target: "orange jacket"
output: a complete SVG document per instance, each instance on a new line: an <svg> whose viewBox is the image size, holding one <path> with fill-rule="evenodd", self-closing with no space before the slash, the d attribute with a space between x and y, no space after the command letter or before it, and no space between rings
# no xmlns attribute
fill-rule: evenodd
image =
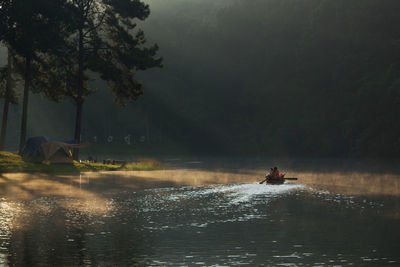
<svg viewBox="0 0 400 267"><path fill-rule="evenodd" d="M271 175L272 178L280 178L281 176L280 177L280 172L278 170L274 171L276 170L272 170L270 175Z"/></svg>

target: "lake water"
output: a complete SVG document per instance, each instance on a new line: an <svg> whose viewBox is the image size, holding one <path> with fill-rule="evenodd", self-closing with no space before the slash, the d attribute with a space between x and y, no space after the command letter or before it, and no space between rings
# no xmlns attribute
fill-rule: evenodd
<svg viewBox="0 0 400 267"><path fill-rule="evenodd" d="M231 266L400 266L400 205L398 176L369 178L368 174L357 174L358 180L347 187L345 182L339 185L326 182L342 180L326 173L315 175L325 183L310 182L311 174L295 173L305 179L282 185L259 185L256 179L262 171L213 172L202 170L174 170L172 171L100 174L87 174L75 177L59 176L10 176L0 175L0 266L7 266ZM365 179L375 183L374 191L363 190Z"/></svg>

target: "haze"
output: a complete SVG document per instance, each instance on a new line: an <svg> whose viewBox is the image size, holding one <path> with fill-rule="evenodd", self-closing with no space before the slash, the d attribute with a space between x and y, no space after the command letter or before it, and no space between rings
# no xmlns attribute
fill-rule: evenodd
<svg viewBox="0 0 400 267"><path fill-rule="evenodd" d="M222 0L216 1L150 0L151 17L138 25L144 30L149 43L157 43L160 47L159 53L164 59L164 68L139 73L144 85L144 95L123 109L112 103L112 96L101 82L94 81L100 90L84 104L82 140L108 145L126 145L125 137L131 134L132 142L148 144L157 149L191 154L272 156L395 157L400 151L399 101L400 87L400 29L400 5L399 1L369 1L269 0ZM35 94L29 107L28 136L43 135L61 139L72 139L75 111L72 103L55 104ZM12 106L9 133L19 133L20 108ZM16 151L18 134L7 134L7 150ZM4 50L2 50L1 65L5 64ZM111 144L106 139L113 136Z"/></svg>

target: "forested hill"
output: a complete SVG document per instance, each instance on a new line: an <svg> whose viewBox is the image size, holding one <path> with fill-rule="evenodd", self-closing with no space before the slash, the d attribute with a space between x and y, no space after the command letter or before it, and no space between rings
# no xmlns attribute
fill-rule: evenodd
<svg viewBox="0 0 400 267"><path fill-rule="evenodd" d="M139 136L149 136L153 145L169 143L189 148L194 152L240 155L254 155L396 157L400 157L400 0L276 0L149 0L151 12L149 19L139 25L144 28L150 42L158 42L164 61L164 68L140 74L144 84L144 96L124 109L113 105L109 94L101 90L89 100L84 108L84 138L89 141L96 135L102 143L111 133L116 143L128 134ZM57 110L49 118L49 124L73 118L73 107L68 104L54 104L36 98L37 110L33 106L29 119L29 130L32 135L40 134L60 136L68 132L62 127L40 127L36 125L48 116L45 107ZM14 110L15 121L19 118Z"/></svg>

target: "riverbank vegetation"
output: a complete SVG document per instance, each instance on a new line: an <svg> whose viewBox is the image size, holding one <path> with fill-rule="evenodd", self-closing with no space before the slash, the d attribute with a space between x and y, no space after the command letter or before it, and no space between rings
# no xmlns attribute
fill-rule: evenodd
<svg viewBox="0 0 400 267"><path fill-rule="evenodd" d="M106 83L113 94L114 102L122 106L131 101L135 101L143 92L142 84L135 76L138 70L143 71L151 68L162 67L162 58L157 56L158 44L148 45L143 30L136 28L138 21L146 20L150 13L149 5L143 2L126 0L118 1L109 1L101 0L87 1L83 0L71 1L61 0L57 1L49 0L42 1L26 0L20 1L0 0L0 44L6 45L8 52L8 57L6 65L0 69L0 88L0 98L4 98L6 104L3 112L2 129L0 136L0 149L3 150L8 117L8 104L13 103L14 89L13 76L18 76L23 83L21 122L18 150L21 153L27 138L28 120L28 101L30 92L39 93L51 100L59 103L68 98L74 102L76 107L76 114L74 140L80 144L82 128L82 110L85 100L91 95L97 91L88 80L94 79L90 76L95 72L96 78ZM74 159L79 159L78 154L79 149L74 149Z"/></svg>
<svg viewBox="0 0 400 267"><path fill-rule="evenodd" d="M154 159L144 159L133 162L121 162L118 164L107 164L84 161L74 161L73 164L50 164L49 162L35 163L25 161L17 154L9 152L0 151L0 173L21 172L26 172L30 173L32 172L55 173L74 173L95 171L115 171L119 170L123 171L150 170L158 170L167 168L168 166Z"/></svg>

